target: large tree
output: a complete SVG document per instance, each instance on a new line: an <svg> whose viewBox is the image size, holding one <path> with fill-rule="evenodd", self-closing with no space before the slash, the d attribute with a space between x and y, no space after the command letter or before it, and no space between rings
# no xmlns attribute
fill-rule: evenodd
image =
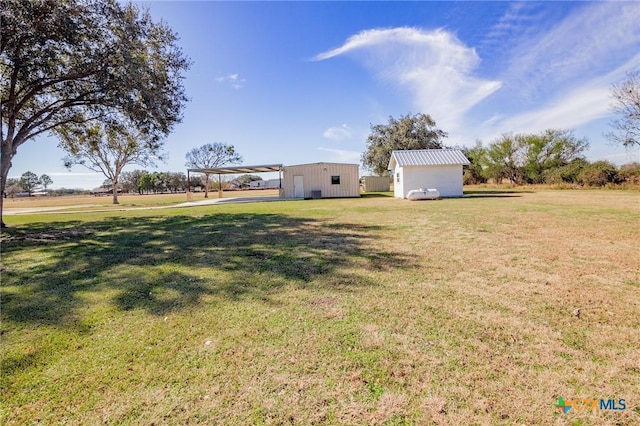
<svg viewBox="0 0 640 426"><path fill-rule="evenodd" d="M618 116L609 123L614 130L606 134L607 138L611 141L629 148L640 146L640 70L628 72L625 80L618 84L614 84L611 89L611 95L614 101L611 109Z"/></svg>
<svg viewBox="0 0 640 426"><path fill-rule="evenodd" d="M221 167L225 165L237 164L242 161L241 155L237 153L234 146L216 142L207 144L197 148L194 148L186 154L186 166L190 168L205 169L209 169ZM205 178L205 198L208 198L209 182L210 173L204 172Z"/></svg>
<svg viewBox="0 0 640 426"><path fill-rule="evenodd" d="M527 183L544 183L545 179L545 174L554 169L567 165L572 161L583 157L583 153L588 149L589 145L587 139L577 139L571 130L552 129L548 129L537 134L524 134L516 136L518 145L523 152L522 176Z"/></svg>
<svg viewBox="0 0 640 426"><path fill-rule="evenodd" d="M20 185L24 191L28 192L29 196L33 195L32 194L40 184L38 176L32 172L28 171L23 173L19 181Z"/></svg>
<svg viewBox="0 0 640 426"><path fill-rule="evenodd" d="M531 183L544 183L548 175L557 169L569 164L575 160L583 158L583 154L590 144L586 139L577 139L571 130L553 129L548 129L536 134L506 134L497 139L486 148L480 158L483 176L498 183L507 178L514 184Z"/></svg>
<svg viewBox="0 0 640 426"><path fill-rule="evenodd" d="M186 99L183 84L183 72L189 67L189 61L177 45L177 35L164 23L153 22L148 11L131 4L126 4L113 0L3 0L0 12L2 35L0 39L0 92L2 127L0 190L4 190L12 159L21 145L30 140L69 124L79 125L112 118L113 114L125 117L143 133L158 140L169 133L180 118ZM0 219L2 212L2 205L0 200Z"/></svg>
<svg viewBox="0 0 640 426"><path fill-rule="evenodd" d="M413 115L409 114L398 119L389 116L388 124L371 125L371 132L367 139L367 147L361 158L364 166L381 176L388 174L388 164L393 150L434 149L443 148L442 139L447 138L447 133L437 128L434 120L428 114L419 114Z"/></svg>
<svg viewBox="0 0 640 426"><path fill-rule="evenodd" d="M48 174L44 174L40 176L39 181L40 185L42 186L44 191L47 191L48 186L52 184L54 182L53 181L50 176L46 175Z"/></svg>
<svg viewBox="0 0 640 426"><path fill-rule="evenodd" d="M501 183L503 179L507 178L513 183L519 184L522 183L522 153L519 138L509 134L505 134L490 144L482 158L484 174L486 178L492 179L497 183Z"/></svg>
<svg viewBox="0 0 640 426"><path fill-rule="evenodd" d="M119 179L123 169L126 165L135 164L142 166L155 166L155 160L160 159L160 152L162 145L153 137L138 131L130 124L119 122L111 122L107 124L97 123L90 127L86 126L62 126L56 130L60 140L60 145L68 154L64 161L66 167L70 167L77 164L82 165L91 170L102 173L111 183L113 191L113 204L119 204L118 197Z"/></svg>

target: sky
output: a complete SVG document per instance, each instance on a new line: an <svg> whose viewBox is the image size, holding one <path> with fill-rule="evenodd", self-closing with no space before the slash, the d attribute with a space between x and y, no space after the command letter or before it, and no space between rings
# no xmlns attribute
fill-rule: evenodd
<svg viewBox="0 0 640 426"><path fill-rule="evenodd" d="M473 146L479 139L486 146L504 133L534 133L550 128L573 129L576 137L589 139L588 160L609 160L618 165L640 160L640 153L611 145L602 134L610 130L611 85L624 79L627 71L640 69L640 2L270 2L140 1L135 4L148 8L155 20L164 20L180 37L179 45L193 63L184 82L189 99L182 121L165 140L166 162L148 170L186 172L185 152L213 141L233 145L243 157L243 165L280 164L288 165L321 162L359 163L372 125L387 123L389 117L428 113L449 136L444 143L450 146ZM20 146L8 176L17 177L27 171L49 175L54 183L49 188L95 188L106 178L78 165L67 171L63 164L64 153L53 138L44 136ZM126 170L141 168L132 164Z"/></svg>

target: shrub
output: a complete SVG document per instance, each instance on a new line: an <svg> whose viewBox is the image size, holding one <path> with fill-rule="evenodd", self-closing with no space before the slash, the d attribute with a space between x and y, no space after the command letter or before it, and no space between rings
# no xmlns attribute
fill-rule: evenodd
<svg viewBox="0 0 640 426"><path fill-rule="evenodd" d="M596 161L596 162L586 165L578 175L578 182L587 186L604 186L610 183L617 183L619 182L617 167L608 161Z"/></svg>
<svg viewBox="0 0 640 426"><path fill-rule="evenodd" d="M548 184L553 184L578 183L578 177L588 163L585 159L576 159L566 165L548 170L544 174L544 182Z"/></svg>
<svg viewBox="0 0 640 426"><path fill-rule="evenodd" d="M621 180L626 183L631 184L640 185L640 163L636 162L632 162L634 163L629 163L621 166L618 172L618 175Z"/></svg>

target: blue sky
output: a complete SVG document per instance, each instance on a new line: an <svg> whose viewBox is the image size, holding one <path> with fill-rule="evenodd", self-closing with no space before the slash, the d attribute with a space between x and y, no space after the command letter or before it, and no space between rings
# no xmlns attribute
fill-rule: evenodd
<svg viewBox="0 0 640 426"><path fill-rule="evenodd" d="M295 164L324 161L358 163L372 124L386 123L389 118L416 112L431 114L440 129L449 132L448 145L471 146L479 139L486 145L503 133L535 132L550 128L575 129L575 135L590 140L589 159L607 159L617 164L640 160L638 153L609 145L602 134L609 130L610 85L624 78L625 72L640 67L640 2L265 2L147 1L136 3L148 7L155 18L164 20L181 36L180 45L194 63L185 80L189 101L182 122L166 140L167 162L157 165L159 171L185 171L185 152L209 142L232 143L243 156L245 165L280 163ZM64 152L58 149L56 139L41 137L20 147L9 176L18 177L27 170L52 176L54 187L93 188L105 179L77 165L70 172L63 167Z"/></svg>

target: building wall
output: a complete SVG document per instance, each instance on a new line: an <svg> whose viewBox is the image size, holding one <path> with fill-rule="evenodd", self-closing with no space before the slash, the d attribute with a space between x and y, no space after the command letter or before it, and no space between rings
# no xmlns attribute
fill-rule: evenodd
<svg viewBox="0 0 640 426"><path fill-rule="evenodd" d="M463 176L462 165L444 165L442 166L416 166L396 167L394 174L394 196L398 198L405 198L408 191L421 188L427 189L432 188L437 189L442 197L458 197L463 196ZM400 181L398 183L398 173L400 177Z"/></svg>
<svg viewBox="0 0 640 426"><path fill-rule="evenodd" d="M388 176L364 176L363 179L364 192L385 192L390 190L390 182Z"/></svg>
<svg viewBox="0 0 640 426"><path fill-rule="evenodd" d="M295 198L294 187L294 175L303 176L303 180L304 198L312 198L312 191L321 191L321 198L360 197L359 182L359 166L355 164L325 163L314 163L301 165L287 166L283 167L283 180L284 198ZM331 176L340 176L340 184L332 184Z"/></svg>

